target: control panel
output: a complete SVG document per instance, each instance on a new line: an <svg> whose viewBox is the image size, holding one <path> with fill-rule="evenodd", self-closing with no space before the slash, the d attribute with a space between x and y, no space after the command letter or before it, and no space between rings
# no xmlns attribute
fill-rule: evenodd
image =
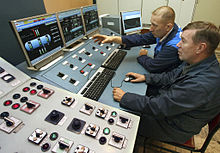
<svg viewBox="0 0 220 153"><path fill-rule="evenodd" d="M23 153L38 152L69 153L126 153L132 153L139 123L139 117L130 113L112 107L81 96L60 88L55 87L53 86L31 78L15 68L0 57L0 76L1 74L0 82L2 94L0 96L1 103L0 110L0 152ZM14 86L14 82L21 82L19 83ZM7 78L10 75L14 79Z"/></svg>
<svg viewBox="0 0 220 153"><path fill-rule="evenodd" d="M120 45L113 43L103 44L93 43L95 42L91 38L84 42L84 44L67 55L60 61L55 65L47 70L42 72L41 74L36 76L37 79L42 80L42 76L44 80L48 80L45 82L51 82L56 85L63 88L75 93L78 93L89 79L96 71L105 61L109 56L115 52L116 52L116 48ZM117 35L111 31L107 29L102 29L101 28L100 33L105 34L103 33L110 35Z"/></svg>

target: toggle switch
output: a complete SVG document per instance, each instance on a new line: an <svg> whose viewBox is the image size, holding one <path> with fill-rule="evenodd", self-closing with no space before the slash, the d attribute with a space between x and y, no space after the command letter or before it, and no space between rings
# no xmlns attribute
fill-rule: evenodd
<svg viewBox="0 0 220 153"><path fill-rule="evenodd" d="M87 103L85 103L80 110L80 112L84 113L88 115L91 115L92 111L93 112L95 108L95 106Z"/></svg>
<svg viewBox="0 0 220 153"><path fill-rule="evenodd" d="M57 143L59 143L59 147L62 151L63 150L70 147L69 144L61 140Z"/></svg>
<svg viewBox="0 0 220 153"><path fill-rule="evenodd" d="M4 117L4 121L6 122L6 126L10 127L14 125L15 123L15 122L7 117Z"/></svg>
<svg viewBox="0 0 220 153"><path fill-rule="evenodd" d="M26 102L27 108L31 109L30 108L36 107L34 106L36 105L28 101Z"/></svg>
<svg viewBox="0 0 220 153"><path fill-rule="evenodd" d="M57 143L55 145L52 150L53 153L68 153L70 149L73 144L73 141L69 140L65 138L61 137Z"/></svg>
<svg viewBox="0 0 220 153"><path fill-rule="evenodd" d="M50 90L48 90L44 88L42 89L44 94L49 94L50 92Z"/></svg>

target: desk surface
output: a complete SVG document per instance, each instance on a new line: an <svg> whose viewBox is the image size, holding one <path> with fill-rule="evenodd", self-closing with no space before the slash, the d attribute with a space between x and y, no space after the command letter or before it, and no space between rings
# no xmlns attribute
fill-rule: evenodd
<svg viewBox="0 0 220 153"><path fill-rule="evenodd" d="M138 58L139 50L143 47L134 47L129 50L127 50L127 54L122 62L118 68L115 75L104 91L102 95L99 100L102 104L103 103L117 108L124 109L120 107L118 102L114 101L112 92L113 88L111 86L111 82L113 87L119 87L121 84L122 81L122 85L120 88L126 92L130 92L135 93L142 95L145 95L146 90L147 86L146 83L136 83L124 82L125 75L129 72L133 72L143 74L148 73L137 61L137 56ZM148 49L149 53L149 56L153 56L153 47L152 47Z"/></svg>

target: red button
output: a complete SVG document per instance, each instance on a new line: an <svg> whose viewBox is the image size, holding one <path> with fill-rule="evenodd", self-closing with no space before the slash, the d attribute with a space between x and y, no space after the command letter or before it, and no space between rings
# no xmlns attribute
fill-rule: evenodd
<svg viewBox="0 0 220 153"><path fill-rule="evenodd" d="M12 105L12 109L16 109L20 107L20 104L18 103L16 103Z"/></svg>
<svg viewBox="0 0 220 153"><path fill-rule="evenodd" d="M12 101L10 100L8 100L4 102L4 106L8 106L12 104Z"/></svg>
<svg viewBox="0 0 220 153"><path fill-rule="evenodd" d="M32 95L34 95L38 92L34 89L30 91L31 96Z"/></svg>
<svg viewBox="0 0 220 153"><path fill-rule="evenodd" d="M23 92L27 92L31 89L29 87L25 87L24 89L23 87Z"/></svg>
<svg viewBox="0 0 220 153"><path fill-rule="evenodd" d="M92 63L88 63L89 66L92 66Z"/></svg>
<svg viewBox="0 0 220 153"><path fill-rule="evenodd" d="M82 74L84 74L84 71L82 70L79 72Z"/></svg>
<svg viewBox="0 0 220 153"><path fill-rule="evenodd" d="M100 52L102 54L105 52Z"/></svg>

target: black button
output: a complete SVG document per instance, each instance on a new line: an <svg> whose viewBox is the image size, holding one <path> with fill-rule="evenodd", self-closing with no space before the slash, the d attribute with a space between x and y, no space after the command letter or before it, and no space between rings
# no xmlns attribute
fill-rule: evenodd
<svg viewBox="0 0 220 153"><path fill-rule="evenodd" d="M99 142L102 146L103 145L105 144L107 140L106 137L102 136L101 138L100 136Z"/></svg>
<svg viewBox="0 0 220 153"><path fill-rule="evenodd" d="M1 118L8 117L9 115L9 113L7 112L2 112L0 115Z"/></svg>
<svg viewBox="0 0 220 153"><path fill-rule="evenodd" d="M22 96L19 94L14 94L13 97L13 99L18 99Z"/></svg>
<svg viewBox="0 0 220 153"><path fill-rule="evenodd" d="M114 122L114 120L115 119L112 118L108 119L108 123L111 124L115 123Z"/></svg>
<svg viewBox="0 0 220 153"><path fill-rule="evenodd" d="M28 97L22 97L20 100L20 102L24 103L24 102L28 101Z"/></svg>
<svg viewBox="0 0 220 153"><path fill-rule="evenodd" d="M48 143L46 143L41 146L41 150L44 152L48 151L50 148L50 144Z"/></svg>
<svg viewBox="0 0 220 153"><path fill-rule="evenodd" d="M38 84L37 89L42 89L43 87L43 85L39 85Z"/></svg>
<svg viewBox="0 0 220 153"><path fill-rule="evenodd" d="M30 84L31 88L32 87L36 86L36 84L37 83L33 82L31 83Z"/></svg>

